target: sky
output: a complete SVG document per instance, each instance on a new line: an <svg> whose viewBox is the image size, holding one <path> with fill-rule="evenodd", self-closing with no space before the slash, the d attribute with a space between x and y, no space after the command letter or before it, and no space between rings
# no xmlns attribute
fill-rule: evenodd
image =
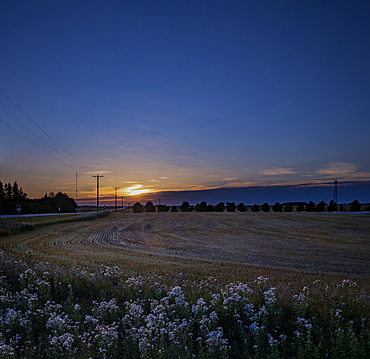
<svg viewBox="0 0 370 359"><path fill-rule="evenodd" d="M264 202L332 199L334 179L338 178L338 202L348 202L356 198L363 202L370 202L370 66L370 2L331 0L309 1L174 1L40 1L1 0L0 8L0 180L4 183L17 181L30 198L42 197L45 193L62 191L75 198L77 172L78 204L96 201L96 175L100 175L101 204L113 198L115 186L119 197L130 203L161 198L169 204L180 204L187 199L195 203L207 198L211 201L257 202L256 192Z"/></svg>

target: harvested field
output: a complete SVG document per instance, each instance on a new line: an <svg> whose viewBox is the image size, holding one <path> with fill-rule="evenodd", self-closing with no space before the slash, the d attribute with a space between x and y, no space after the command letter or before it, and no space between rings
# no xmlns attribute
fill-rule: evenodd
<svg viewBox="0 0 370 359"><path fill-rule="evenodd" d="M22 253L31 249L35 256L43 260L54 260L84 264L102 263L121 266L129 272L165 270L193 271L210 275L214 270L232 273L242 273L248 268L258 268L266 270L278 269L289 272L319 273L366 277L370 275L370 214L330 213L173 213L146 213L142 214L118 213L93 221L60 224L41 228L29 233L1 239L1 248L14 253Z"/></svg>

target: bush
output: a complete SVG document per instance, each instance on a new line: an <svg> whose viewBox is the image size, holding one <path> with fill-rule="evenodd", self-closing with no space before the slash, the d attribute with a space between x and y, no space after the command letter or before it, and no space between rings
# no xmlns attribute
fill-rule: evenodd
<svg viewBox="0 0 370 359"><path fill-rule="evenodd" d="M353 212L357 212L361 210L361 207L359 202L356 198L350 205L350 211Z"/></svg>
<svg viewBox="0 0 370 359"><path fill-rule="evenodd" d="M278 202L276 202L273 206L273 211L276 212L282 212L283 210L283 205Z"/></svg>
<svg viewBox="0 0 370 359"><path fill-rule="evenodd" d="M256 204L254 204L251 209L252 212L259 212L260 210L259 206Z"/></svg>
<svg viewBox="0 0 370 359"><path fill-rule="evenodd" d="M145 211L148 212L156 212L156 211L155 207L151 201L148 201L145 206Z"/></svg>
<svg viewBox="0 0 370 359"><path fill-rule="evenodd" d="M284 212L293 212L293 206L291 205L286 205L284 208Z"/></svg>
<svg viewBox="0 0 370 359"><path fill-rule="evenodd" d="M227 212L235 212L236 210L236 206L234 202L227 202L226 204L226 208Z"/></svg>
<svg viewBox="0 0 370 359"><path fill-rule="evenodd" d="M207 212L208 210L208 206L206 202L204 201L203 200L200 204L198 203L196 204L195 209L196 212Z"/></svg>
<svg viewBox="0 0 370 359"><path fill-rule="evenodd" d="M337 211L337 206L334 200L332 200L329 202L329 206L327 207L327 211L330 212Z"/></svg>
<svg viewBox="0 0 370 359"><path fill-rule="evenodd" d="M189 212L193 209L190 208L192 208L189 204L189 202L185 201L181 204L180 209L180 211L183 212Z"/></svg>
<svg viewBox="0 0 370 359"><path fill-rule="evenodd" d="M171 208L171 212L178 212L177 206L173 205Z"/></svg>
<svg viewBox="0 0 370 359"><path fill-rule="evenodd" d="M243 204L245 203L239 203L237 206L237 210L240 212L245 212L247 211L247 207Z"/></svg>
<svg viewBox="0 0 370 359"><path fill-rule="evenodd" d="M166 205L159 205L158 208L158 212L167 212L169 211L169 207Z"/></svg>
<svg viewBox="0 0 370 359"><path fill-rule="evenodd" d="M136 202L132 207L134 213L141 213L145 210L144 209L143 205L140 204L142 203Z"/></svg>
<svg viewBox="0 0 370 359"><path fill-rule="evenodd" d="M269 204L266 202L262 204L261 209L263 212L269 212L270 208Z"/></svg>
<svg viewBox="0 0 370 359"><path fill-rule="evenodd" d="M220 202L215 206L214 210L217 212L224 212L225 208L225 204L224 202Z"/></svg>
<svg viewBox="0 0 370 359"><path fill-rule="evenodd" d="M297 206L297 212L301 212L304 211L304 204L301 202L299 202Z"/></svg>
<svg viewBox="0 0 370 359"><path fill-rule="evenodd" d="M315 203L313 201L309 201L309 202L306 206L306 211L309 212L313 212L315 208Z"/></svg>
<svg viewBox="0 0 370 359"><path fill-rule="evenodd" d="M324 201L320 201L315 207L315 212L325 212L326 210L326 203Z"/></svg>

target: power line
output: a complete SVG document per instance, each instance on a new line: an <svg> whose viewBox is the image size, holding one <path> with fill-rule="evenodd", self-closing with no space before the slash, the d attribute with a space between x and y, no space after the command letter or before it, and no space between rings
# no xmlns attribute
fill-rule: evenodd
<svg viewBox="0 0 370 359"><path fill-rule="evenodd" d="M90 168L89 168L71 154L48 134L34 121L18 106L1 90L0 91L3 96L7 98L19 111L23 114L38 128L57 145L70 156L81 165L87 169L90 170ZM70 161L73 162L73 161L62 154L46 143L45 141L41 140L54 150ZM24 127L40 139L40 138L25 126L21 124ZM15 119L14 117L9 114L9 116L10 116ZM6 112L3 108L2 111ZM16 121L20 123L17 119Z"/></svg>
<svg viewBox="0 0 370 359"><path fill-rule="evenodd" d="M59 159L43 149L21 134L17 131L15 130L6 123L0 119L1 124L2 123L10 129L16 133L30 143L48 155L53 158L65 165L71 168L76 170L77 169L64 162Z"/></svg>
<svg viewBox="0 0 370 359"><path fill-rule="evenodd" d="M29 129L13 116L0 106L0 109L13 119L28 131L45 144L53 150L69 161L73 163L78 166L79 166L78 164L73 161L57 150L51 146L41 138L37 135L31 130Z"/></svg>

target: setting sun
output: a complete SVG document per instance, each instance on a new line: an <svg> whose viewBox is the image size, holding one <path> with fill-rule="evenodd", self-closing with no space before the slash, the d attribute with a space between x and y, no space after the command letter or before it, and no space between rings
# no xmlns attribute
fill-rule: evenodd
<svg viewBox="0 0 370 359"><path fill-rule="evenodd" d="M137 185L129 187L128 187L124 189L124 193L129 196L133 196L143 194L148 193L151 191L148 189L142 189L143 185Z"/></svg>

